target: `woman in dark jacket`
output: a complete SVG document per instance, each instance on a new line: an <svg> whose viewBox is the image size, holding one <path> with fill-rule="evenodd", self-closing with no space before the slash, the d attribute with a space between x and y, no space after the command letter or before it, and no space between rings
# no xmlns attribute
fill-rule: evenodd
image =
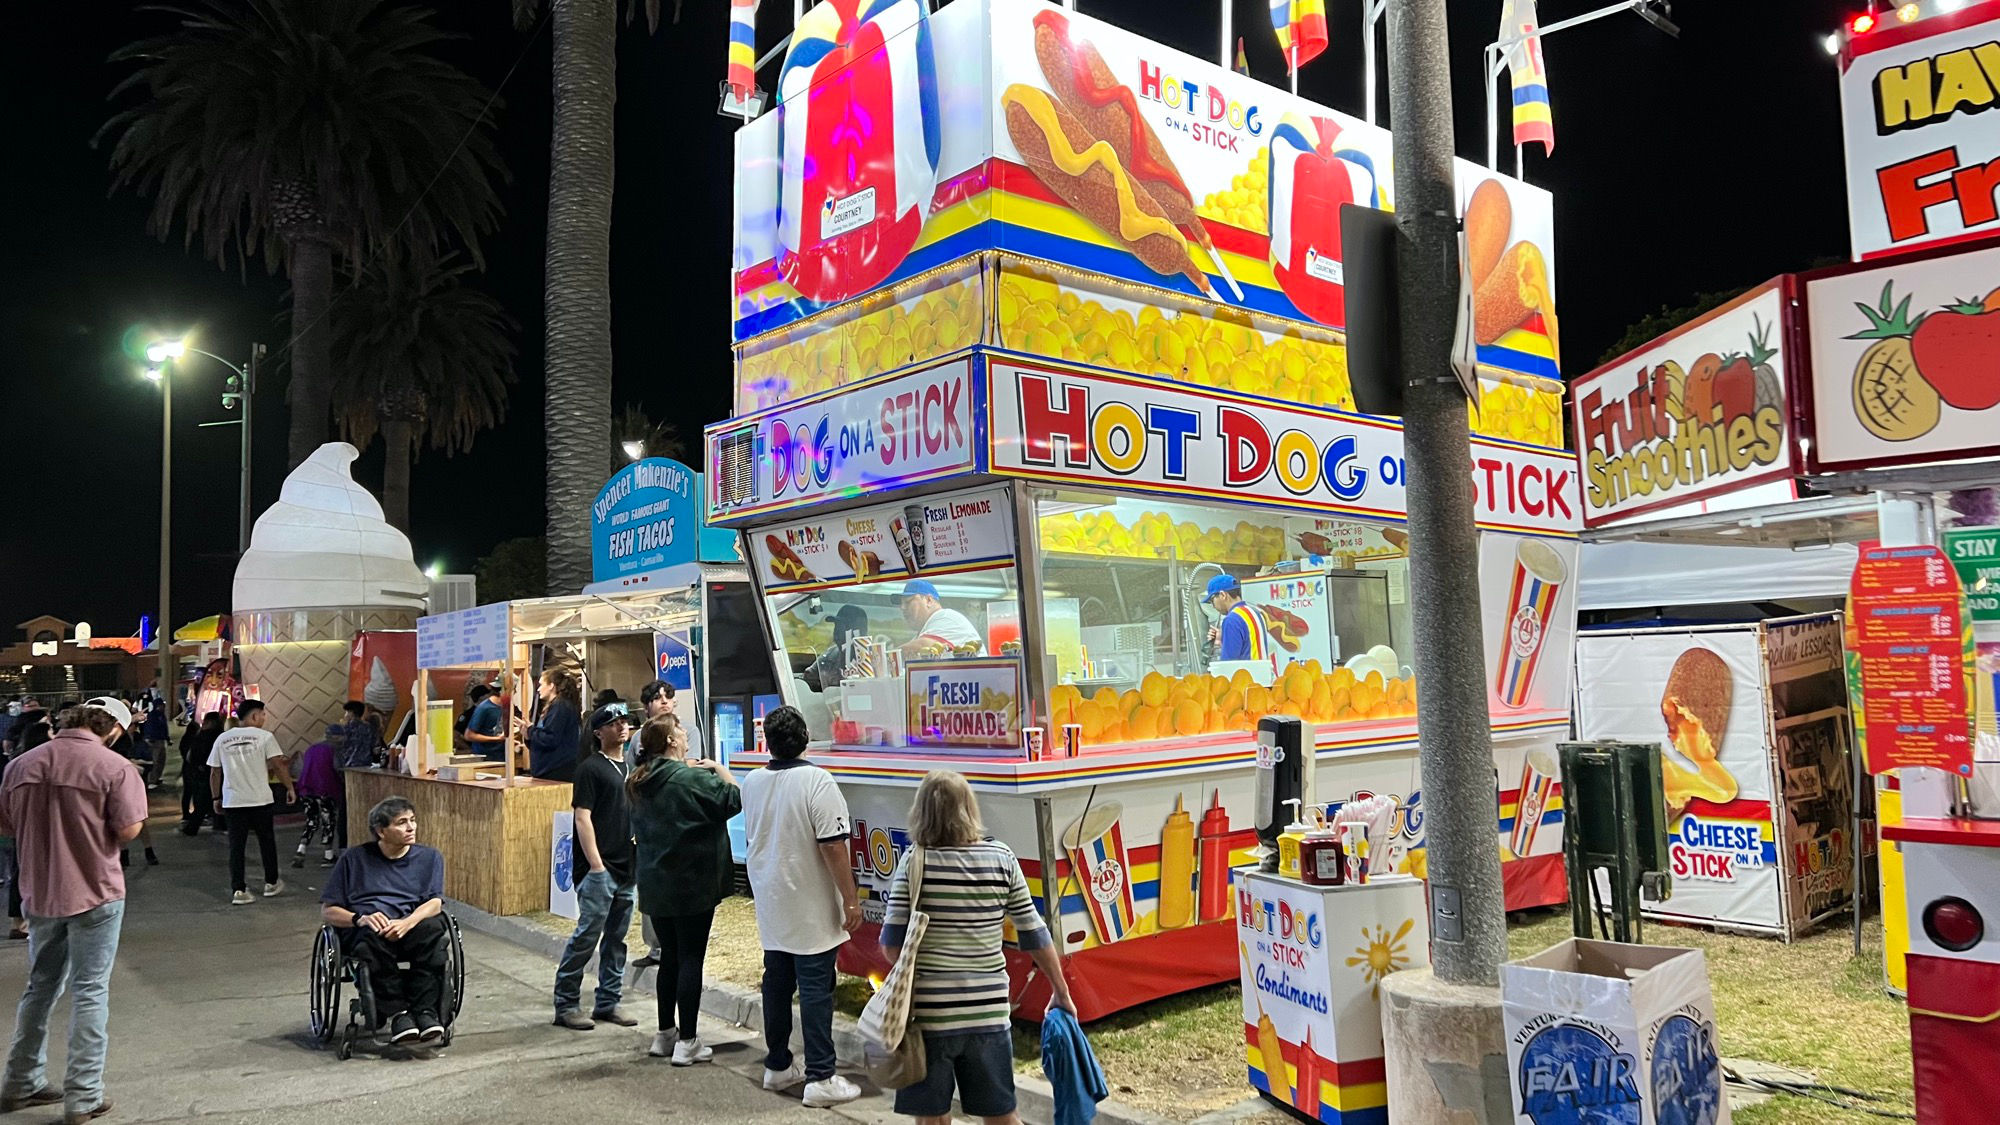
<svg viewBox="0 0 2000 1125"><path fill-rule="evenodd" d="M199 724L188 729L182 740L182 833L192 837L212 814L214 796L210 791L210 775L207 761L214 744L224 729L224 720L220 712L210 712ZM217 814L217 830L222 831L221 817Z"/></svg>
<svg viewBox="0 0 2000 1125"><path fill-rule="evenodd" d="M525 738L529 753L529 772L532 777L561 781L571 781L578 762L582 736L580 705L581 679L573 669L548 668L541 675L539 693L544 706L540 719L526 729Z"/></svg>
<svg viewBox="0 0 2000 1125"><path fill-rule="evenodd" d="M639 760L627 781L632 826L637 846L637 888L639 909L650 918L661 945L658 975L658 1030L648 1054L664 1058L672 1041L672 1063L678 1067L709 1060L713 1052L697 1038L697 1017L703 983L703 963L716 905L733 890L727 822L743 808L736 782L726 767L713 760L686 761L687 733L671 712L648 721L642 729ZM678 1041L674 1042L676 1006Z"/></svg>

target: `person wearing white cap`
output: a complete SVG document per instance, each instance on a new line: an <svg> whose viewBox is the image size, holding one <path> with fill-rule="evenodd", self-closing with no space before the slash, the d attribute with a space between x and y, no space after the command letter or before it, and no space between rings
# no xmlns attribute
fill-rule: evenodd
<svg viewBox="0 0 2000 1125"><path fill-rule="evenodd" d="M140 833L148 814L146 787L131 763L108 748L133 721L124 703L107 697L63 710L54 737L11 762L0 790L0 832L14 836L19 847L23 903L29 922L27 979L0 1090L0 1112L64 1102L64 1121L84 1122L110 1110L102 1080L107 1047L108 992L125 904L125 879L116 852ZM46 1068L46 1044L51 1010L65 987L72 997L67 1066L60 1088L49 1084Z"/></svg>

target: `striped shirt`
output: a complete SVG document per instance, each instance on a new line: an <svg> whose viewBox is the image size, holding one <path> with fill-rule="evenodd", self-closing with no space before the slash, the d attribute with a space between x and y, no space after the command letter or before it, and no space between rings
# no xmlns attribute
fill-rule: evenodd
<svg viewBox="0 0 2000 1125"><path fill-rule="evenodd" d="M1020 950L1029 951L1052 945L1050 934L1035 908L1016 857L1005 844L990 840L966 847L924 849L923 883L916 907L930 918L917 958L912 1011L918 1026L934 1033L963 1033L1008 1028L1012 1003L1003 950L1003 921L1013 922ZM884 946L901 947L911 911L906 856L893 877L881 935Z"/></svg>

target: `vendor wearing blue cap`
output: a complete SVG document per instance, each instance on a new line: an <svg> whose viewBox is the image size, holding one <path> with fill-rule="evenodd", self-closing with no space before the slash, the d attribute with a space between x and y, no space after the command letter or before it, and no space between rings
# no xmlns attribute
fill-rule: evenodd
<svg viewBox="0 0 2000 1125"><path fill-rule="evenodd" d="M983 649L981 636L964 614L956 610L941 606L937 589L929 580L913 579L905 584L899 598L901 613L905 620L916 632L916 637L900 647L906 658L919 656L925 648L941 646L949 652L970 645Z"/></svg>
<svg viewBox="0 0 2000 1125"><path fill-rule="evenodd" d="M1231 575L1221 574L1209 580L1203 601L1214 608L1221 617L1218 625L1210 628L1210 643L1219 643L1218 661L1224 662L1269 659L1265 623L1259 610L1242 599L1239 581Z"/></svg>

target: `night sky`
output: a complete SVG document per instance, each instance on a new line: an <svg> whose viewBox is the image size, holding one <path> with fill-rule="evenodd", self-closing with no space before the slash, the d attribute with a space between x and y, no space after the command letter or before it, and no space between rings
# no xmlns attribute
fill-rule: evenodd
<svg viewBox="0 0 2000 1125"><path fill-rule="evenodd" d="M281 352L282 280L218 267L145 231L148 202L128 193L107 198L106 151L89 143L109 112L106 97L123 72L104 61L121 44L171 27L170 16L119 3L44 4L0 39L0 96L8 121L0 286L0 406L11 495L0 558L0 629L42 612L91 621L100 635L129 632L155 600L160 427L158 390L136 374L146 333L195 329L198 345L240 361L256 339ZM1854 5L1818 0L1680 0L1678 42L1626 14L1549 37L1546 48L1559 141L1553 160L1528 156L1527 178L1556 192L1557 274L1568 377L1584 374L1631 320L1702 292L1744 286L1847 250L1835 69L1820 40ZM680 427L694 453L700 427L728 413L728 243L732 122L715 114L729 6L722 0L687 0L681 24L620 33L613 269L614 404L639 403ZM426 453L414 468L413 524L418 562L464 571L498 540L542 531L542 271L549 140L549 43L512 27L508 0L450 0L436 19L467 37L449 51L490 88L508 76L497 120L511 180L503 189L506 225L486 242L486 286L519 320L517 379L506 423L456 459ZM236 536L237 429L196 429L195 422L223 419L220 365L190 359L175 390L175 620L227 610ZM1484 159L1480 48L1494 37L1500 0L1450 0L1459 153ZM1080 10L1206 58L1214 55L1214 5L1197 0L1081 0ZM1358 0L1330 0L1334 47L1302 71L1301 94L1345 112L1362 112ZM283 377L261 382L255 465L257 508L274 501L284 468ZM1265 0L1234 0L1255 77L1284 80ZM765 0L759 46L768 50L790 23L790 3ZM1544 25L1599 6L1602 0L1543 0ZM379 487L380 445L357 463L358 480Z"/></svg>

